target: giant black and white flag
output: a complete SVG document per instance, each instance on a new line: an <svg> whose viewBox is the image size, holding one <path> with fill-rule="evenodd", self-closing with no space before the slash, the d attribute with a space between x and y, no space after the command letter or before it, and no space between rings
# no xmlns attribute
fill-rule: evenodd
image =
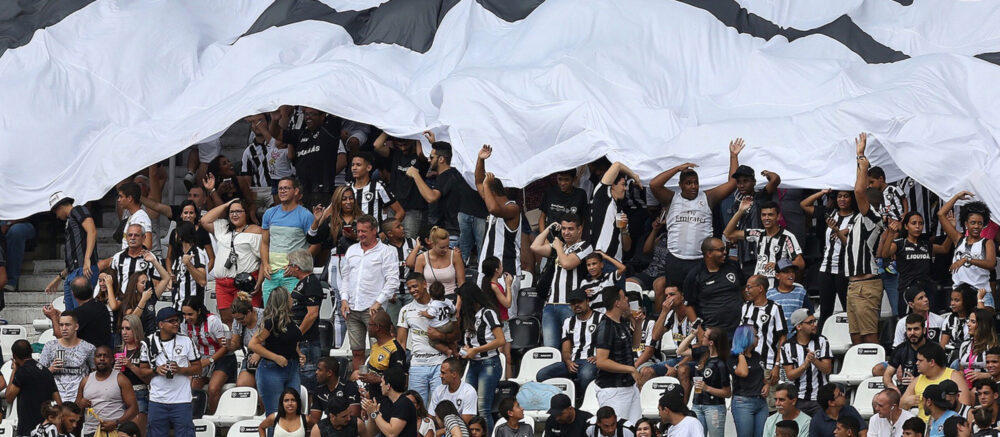
<svg viewBox="0 0 1000 437"><path fill-rule="evenodd" d="M924 0L324 0L38 0L0 2L0 185L0 217L15 218L48 208L47 197L58 190L78 199L95 199L126 175L218 133L240 117L290 103L311 106L413 138L430 127L456 146L456 167L470 171L480 144L495 146L491 168L510 185L521 185L555 170L575 166L606 154L648 177L681 162L697 162L706 186L724 181L728 140L740 136L748 142L741 160L757 168L781 172L785 186L842 187L853 184L855 168L853 138L863 130L875 137L870 156L895 179L904 173L944 196L965 188L976 191L995 208L1000 207L998 140L1000 123L1000 3L993 1Z"/></svg>

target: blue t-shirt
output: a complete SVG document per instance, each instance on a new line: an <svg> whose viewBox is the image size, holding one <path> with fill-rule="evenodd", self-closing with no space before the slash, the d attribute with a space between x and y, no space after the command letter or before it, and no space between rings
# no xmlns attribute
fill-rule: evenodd
<svg viewBox="0 0 1000 437"><path fill-rule="evenodd" d="M949 417L958 415L955 411L951 410L947 410L941 417L936 420L930 419L926 434L924 434L928 437L944 437L943 426L945 422Z"/></svg>
<svg viewBox="0 0 1000 437"><path fill-rule="evenodd" d="M273 272L282 269L287 265L287 254L294 250L307 248L308 244L306 240L308 231L312 224L314 217L312 213L301 205L290 211L285 211L279 205L268 209L264 214L261 227L269 232L269 263Z"/></svg>
<svg viewBox="0 0 1000 437"><path fill-rule="evenodd" d="M766 294L767 299L772 301L780 305L784 313L786 320L786 324L790 330L795 330L791 322L791 316L794 311L800 308L806 308L810 310L814 309L812 301L807 298L807 291L800 284L795 284L793 290L787 293L779 292L776 287L768 290Z"/></svg>

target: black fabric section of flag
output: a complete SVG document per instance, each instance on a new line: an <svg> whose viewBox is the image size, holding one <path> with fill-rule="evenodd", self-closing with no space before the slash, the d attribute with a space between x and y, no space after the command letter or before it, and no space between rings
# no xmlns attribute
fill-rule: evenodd
<svg viewBox="0 0 1000 437"><path fill-rule="evenodd" d="M0 57L7 50L25 45L29 42L36 31L57 23L66 17L94 1L95 0L1 0L0 5Z"/></svg>

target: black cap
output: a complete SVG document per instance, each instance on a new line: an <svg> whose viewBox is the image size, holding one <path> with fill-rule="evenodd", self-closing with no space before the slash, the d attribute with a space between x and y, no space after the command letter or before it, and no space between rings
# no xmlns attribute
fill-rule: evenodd
<svg viewBox="0 0 1000 437"><path fill-rule="evenodd" d="M924 292L923 288L916 286L910 286L905 289L904 294L905 301L908 303L912 303L920 293Z"/></svg>
<svg viewBox="0 0 1000 437"><path fill-rule="evenodd" d="M158 323L170 318L175 317L180 317L180 313L175 308L171 307L164 307L159 310L156 315L156 320Z"/></svg>
<svg viewBox="0 0 1000 437"><path fill-rule="evenodd" d="M746 165L740 165L732 175L732 178L745 177L755 178L755 174L754 170L750 167Z"/></svg>
<svg viewBox="0 0 1000 437"><path fill-rule="evenodd" d="M575 289L570 291L567 295L567 302L571 303L576 302L580 302L584 301L588 299L585 289L579 288L581 289Z"/></svg>
<svg viewBox="0 0 1000 437"><path fill-rule="evenodd" d="M947 379L937 384L945 395L957 395L960 393L959 389L957 385L952 379Z"/></svg>
<svg viewBox="0 0 1000 437"><path fill-rule="evenodd" d="M685 402L683 389L680 384L672 383L667 383L663 393L661 396L659 404L675 413L680 413L685 414L689 411Z"/></svg>
<svg viewBox="0 0 1000 437"><path fill-rule="evenodd" d="M946 398L946 394L939 383L934 385L930 385L925 388L923 394L923 399L930 399L936 406L949 410L953 407L952 403Z"/></svg>
<svg viewBox="0 0 1000 437"><path fill-rule="evenodd" d="M561 415L564 410L572 407L572 403L570 399L566 394L560 393L551 398L550 407L547 412L551 416L556 416Z"/></svg>

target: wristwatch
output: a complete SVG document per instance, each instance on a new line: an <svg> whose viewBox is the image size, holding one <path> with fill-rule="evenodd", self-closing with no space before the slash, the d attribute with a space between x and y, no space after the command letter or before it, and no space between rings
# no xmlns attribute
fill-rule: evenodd
<svg viewBox="0 0 1000 437"><path fill-rule="evenodd" d="M380 413L377 409L376 411L369 414L370 418L374 420L375 419L379 416Z"/></svg>

